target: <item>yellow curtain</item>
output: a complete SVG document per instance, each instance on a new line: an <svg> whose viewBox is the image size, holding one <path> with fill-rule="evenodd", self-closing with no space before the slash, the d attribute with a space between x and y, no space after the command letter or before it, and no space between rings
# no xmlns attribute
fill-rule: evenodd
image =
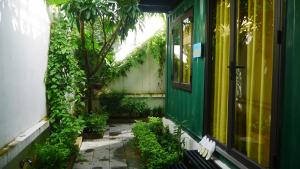
<svg viewBox="0 0 300 169"><path fill-rule="evenodd" d="M183 22L185 23L182 25L183 29L183 83L186 84L190 84L191 82L191 57L192 59L191 53L192 37L193 25L190 17L187 17Z"/></svg>
<svg viewBox="0 0 300 169"><path fill-rule="evenodd" d="M272 83L273 59L273 41L274 9L274 5L273 0L248 0L248 16L247 21L251 26L247 26L247 32L246 39L247 49L246 82L247 80L246 89L246 155L263 166L268 166L269 160L270 133L271 113ZM243 5L241 2L244 0L241 0L240 4Z"/></svg>
<svg viewBox="0 0 300 169"><path fill-rule="evenodd" d="M227 142L228 107L229 75L229 71L227 67L229 65L230 47L230 0L217 0L216 13L215 39L215 56L213 57L214 61L214 76L213 97L212 112L213 110L212 117L212 134L216 139L222 143L226 144Z"/></svg>

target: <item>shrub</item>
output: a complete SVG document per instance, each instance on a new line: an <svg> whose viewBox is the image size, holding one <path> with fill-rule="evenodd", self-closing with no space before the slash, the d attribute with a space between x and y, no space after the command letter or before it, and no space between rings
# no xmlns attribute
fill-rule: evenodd
<svg viewBox="0 0 300 169"><path fill-rule="evenodd" d="M138 145L139 151L140 149L142 159L146 162L146 165L148 169L162 169L167 168L168 165L177 161L178 157L177 153L176 152L170 153L172 152L166 152L160 144L158 143L156 135L150 130L148 124L144 122L138 122L134 125L133 130L133 132L136 138Z"/></svg>
<svg viewBox="0 0 300 169"><path fill-rule="evenodd" d="M177 152L177 153L180 159L183 155L183 151L182 146L184 143L182 139L181 141L182 129L182 125L178 125L175 129L174 134L172 134L170 133L168 128L163 126L162 119L158 117L148 117L148 123L147 123L150 130L155 133L156 136L160 145L166 150L164 151L171 152L169 153Z"/></svg>
<svg viewBox="0 0 300 169"><path fill-rule="evenodd" d="M126 116L135 117L146 117L150 115L153 116L162 116L163 109L160 107L153 108L153 109L149 108L149 107L144 99L140 99L132 97L125 96L125 94L123 93L111 93L107 94L104 94L100 95L100 105L104 111L108 112L111 116L118 117Z"/></svg>
<svg viewBox="0 0 300 169"><path fill-rule="evenodd" d="M144 100L134 98L130 97L124 97L121 101L121 107L123 111L129 114L134 114L138 116L144 116L148 111L149 113L150 108L149 108Z"/></svg>
<svg viewBox="0 0 300 169"><path fill-rule="evenodd" d="M122 93L110 93L106 94L101 94L99 98L100 102L100 104L101 108L111 114L114 114L122 112L121 103L122 99L124 98L124 94Z"/></svg>
<svg viewBox="0 0 300 169"><path fill-rule="evenodd" d="M85 116L86 125L85 132L92 133L96 133L102 135L105 130L106 124L107 126L107 121L108 117L107 113L103 113L101 114L97 113L93 113Z"/></svg>
<svg viewBox="0 0 300 169"><path fill-rule="evenodd" d="M67 148L69 148L72 153L73 154L77 152L77 150L75 146L74 145L76 141L76 139L81 133L83 129L84 125L84 121L82 118L78 118L74 117L70 114L66 114L66 116L61 122L61 123L65 123L63 126L62 128L58 128L57 130L53 130L53 131L50 136L47 140L47 143L52 144L61 144L65 146Z"/></svg>
<svg viewBox="0 0 300 169"><path fill-rule="evenodd" d="M68 159L71 153L69 148L68 148L63 144L57 144L51 145L53 144L45 143L47 144L38 145L36 151L36 161L35 168L40 169L65 169L67 164L66 162Z"/></svg>
<svg viewBox="0 0 300 169"><path fill-rule="evenodd" d="M156 136L161 136L161 135L163 132L163 126L162 119L158 117L149 117L148 120L148 126L151 131L155 133Z"/></svg>

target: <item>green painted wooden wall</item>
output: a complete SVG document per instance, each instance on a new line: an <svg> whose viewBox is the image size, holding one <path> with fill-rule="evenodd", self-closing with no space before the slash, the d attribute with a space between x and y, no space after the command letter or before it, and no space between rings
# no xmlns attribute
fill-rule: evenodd
<svg viewBox="0 0 300 169"><path fill-rule="evenodd" d="M172 59L170 45L168 45L167 66L167 88L166 109L166 113L168 117L179 122L186 121L185 125L187 130L193 136L197 138L202 137L203 127L203 122L204 100L204 82L205 58L198 58L192 59L192 92L185 91L180 89L174 88L172 82L171 78L172 72ZM168 15L169 24L170 23L179 16L192 7L193 7L194 11L194 23L193 38L194 44L200 42L204 44L205 40L206 10L205 12L206 7L205 0L184 0L172 13Z"/></svg>
<svg viewBox="0 0 300 169"><path fill-rule="evenodd" d="M300 62L300 0L290 0L286 2L286 34L284 64L284 81L282 111L280 112L282 117L281 122L282 130L281 128L280 161L280 169L291 169L300 168L300 163L298 157L300 150L300 68L299 70ZM187 127L190 133L199 137L202 135L203 131L204 89L204 81L205 59L201 58L193 59L192 64L193 69L192 74L193 79L192 86L192 92L187 92L173 87L171 79L172 65L172 61L170 53L170 47L168 44L167 71L167 89L166 110L167 116L179 121L187 120ZM178 6L174 12L168 16L170 22L192 6L194 6L194 43L200 42L205 44L205 26L206 19L205 8L206 4L205 0L184 0L182 4Z"/></svg>
<svg viewBox="0 0 300 169"><path fill-rule="evenodd" d="M299 154L300 150L300 68L300 20L300 0L287 0L286 33L286 40L285 65L283 99L282 122L282 127L281 134L282 138L281 143L281 150L280 154L281 168L284 169L293 169L300 168Z"/></svg>

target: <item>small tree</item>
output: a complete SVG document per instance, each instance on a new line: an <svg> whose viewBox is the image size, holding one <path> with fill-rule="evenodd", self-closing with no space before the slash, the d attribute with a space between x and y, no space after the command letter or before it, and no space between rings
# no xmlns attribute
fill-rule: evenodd
<svg viewBox="0 0 300 169"><path fill-rule="evenodd" d="M134 29L136 24L142 16L142 14L138 7L138 0L48 0L48 3L62 5L62 9L65 13L70 22L75 23L80 34L79 53L81 62L86 74L87 83L88 89L86 95L88 108L87 109L88 113L92 111L93 84L98 83L101 85L101 79L96 77L101 77L101 71L107 58L113 55L113 46L118 39L123 40L128 34L129 30Z"/></svg>

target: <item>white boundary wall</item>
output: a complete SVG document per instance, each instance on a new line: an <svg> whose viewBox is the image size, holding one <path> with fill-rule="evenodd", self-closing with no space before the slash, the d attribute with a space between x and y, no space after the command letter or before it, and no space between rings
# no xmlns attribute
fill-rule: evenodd
<svg viewBox="0 0 300 169"><path fill-rule="evenodd" d="M44 0L0 0L0 148L2 148L22 133L36 125L37 125L46 114L46 103L44 77L46 71L48 54L49 35L50 27L50 21L47 10L46 4Z"/></svg>

